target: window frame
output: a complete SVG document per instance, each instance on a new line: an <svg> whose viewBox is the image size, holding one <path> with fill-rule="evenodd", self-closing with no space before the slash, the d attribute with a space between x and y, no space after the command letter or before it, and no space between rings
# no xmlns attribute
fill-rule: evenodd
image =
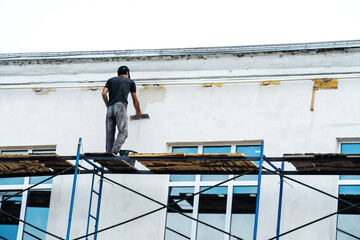
<svg viewBox="0 0 360 240"><path fill-rule="evenodd" d="M337 148L338 146L338 152L341 153L342 153L342 144L360 144L360 138L338 138L338 143ZM338 186L343 185L360 185L360 179L340 179L341 174L340 176L339 174L339 182ZM339 190L338 191L339 193Z"/></svg>
<svg viewBox="0 0 360 240"><path fill-rule="evenodd" d="M0 153L12 151L13 152L19 151L23 151L23 152L27 151L27 153L22 153L25 154L33 153L33 151L46 151L46 152L50 151L56 153L56 145L33 145L31 146L0 146ZM8 184L0 185L0 192L7 191L13 191L15 192L24 190L36 184L30 184L31 177L24 177L24 184L12 184L14 185ZM22 198L20 210L20 219L25 220L28 197L29 194L27 190L22 193ZM34 187L30 190L45 190L51 192L52 188L52 183L45 183ZM17 239L23 239L25 224L20 221L18 225Z"/></svg>
<svg viewBox="0 0 360 240"><path fill-rule="evenodd" d="M239 141L207 142L176 142L168 143L168 151L171 152L174 147L198 147L198 154L203 154L204 150L204 147L217 147L231 146L231 153L235 153L237 146L261 146L261 140L255 140L253 141ZM225 222L225 226L224 231L229 232L231 231L231 224L232 206L234 187L258 187L258 180L251 180L237 181L233 180L221 185L227 187L227 200ZM195 181L170 181L170 174L169 177L167 187L167 195L169 195L169 189L172 187L194 187L194 193L200 192L200 187L210 187L222 181L207 181L201 180L201 174L195 174ZM200 196L198 195L194 196L194 203L192 216L194 219L198 219L199 209L199 200ZM190 239L194 240L197 236L197 232L198 228L197 226L198 222L192 220L191 233ZM167 214L165 215L164 240L165 238ZM228 240L230 239L228 235L224 235L224 240ZM236 175L232 174L228 174L228 178L232 178Z"/></svg>
<svg viewBox="0 0 360 240"><path fill-rule="evenodd" d="M343 186L359 186L360 184L360 179L340 179L340 175L339 176L337 193L338 191L338 198L340 194L340 187ZM360 144L360 138L337 138L338 142L337 148L339 153L342 153L342 145L345 144ZM338 239L338 229L337 231L339 224L339 214L337 214L336 225L336 239Z"/></svg>

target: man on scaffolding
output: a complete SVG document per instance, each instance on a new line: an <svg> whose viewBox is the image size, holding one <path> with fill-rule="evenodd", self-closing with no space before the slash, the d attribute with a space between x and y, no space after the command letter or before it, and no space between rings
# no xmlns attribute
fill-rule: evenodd
<svg viewBox="0 0 360 240"><path fill-rule="evenodd" d="M128 135L128 124L127 107L128 103L127 99L130 92L132 97L132 98L137 117L141 118L141 114L140 105L136 93L136 86L134 81L130 79L130 69L126 66L122 66L118 68L118 76L111 78L107 81L102 93L102 97L105 104L107 108L106 123L106 152L118 154ZM115 126L118 130L118 134L115 140ZM108 100L107 93L109 93L109 98Z"/></svg>

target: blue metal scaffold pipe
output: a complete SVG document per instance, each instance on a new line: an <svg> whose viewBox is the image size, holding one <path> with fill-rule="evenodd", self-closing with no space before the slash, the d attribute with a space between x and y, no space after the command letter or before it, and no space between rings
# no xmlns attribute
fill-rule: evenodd
<svg viewBox="0 0 360 240"><path fill-rule="evenodd" d="M101 169L100 186L99 185L98 199L97 210L96 217L95 232L99 231L98 230L99 221L100 213L101 198L102 194L103 182L104 170L102 167ZM94 235L94 240L97 240L97 234Z"/></svg>
<svg viewBox="0 0 360 240"><path fill-rule="evenodd" d="M89 229L91 217L91 211L93 195L92 192L94 188L95 176L96 176L97 168L94 167L93 171L91 187L90 198L88 215L87 226L86 235L90 234L89 233ZM88 237L86 237L86 240L88 240Z"/></svg>
<svg viewBox="0 0 360 240"><path fill-rule="evenodd" d="M277 236L280 235L280 231L281 217L282 204L283 192L283 177L284 176L280 175L280 182L279 199L278 210L277 227L276 234ZM284 161L282 161L281 170L282 171L284 171ZM277 240L279 240L279 237L277 237Z"/></svg>
<svg viewBox="0 0 360 240"><path fill-rule="evenodd" d="M264 141L262 141L261 144L260 158L259 165L258 179L257 192L256 205L255 216L254 231L253 236L253 240L256 240L257 238L258 217L259 213L260 192L261 188L261 187L262 167L264 159L263 157L264 147Z"/></svg>
<svg viewBox="0 0 360 240"><path fill-rule="evenodd" d="M81 143L82 139L80 137L79 140L75 166L73 183L71 199L70 205L70 209L69 214L67 231L66 240L68 240L70 239L70 235L72 216L74 204L75 194L77 179L77 178L79 163L81 147Z"/></svg>

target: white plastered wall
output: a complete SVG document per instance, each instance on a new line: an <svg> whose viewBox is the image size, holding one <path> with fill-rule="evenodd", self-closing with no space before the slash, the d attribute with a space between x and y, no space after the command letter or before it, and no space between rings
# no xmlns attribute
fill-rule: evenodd
<svg viewBox="0 0 360 240"><path fill-rule="evenodd" d="M262 86L258 83L226 83L221 87L202 88L201 84L185 85L165 85L164 88L151 86L146 89L138 85L138 94L142 110L150 115L150 120L131 121L129 125L129 136L123 148L144 152L168 152L168 142L189 142L235 141L265 139L265 156L280 156L284 153L337 152L337 137L360 137L360 79L341 78L337 90L320 90L316 92L314 112L310 111L313 82L310 78L299 81L283 81L278 85ZM37 93L29 89L16 90L0 90L0 146L57 144L57 153L64 155L75 155L78 137L83 138L83 151L88 152L104 151L105 122L105 107L101 98L101 89L94 91L86 89L54 89ZM200 59L178 59L134 60L125 63L134 71L131 77L136 78L174 76L181 77L246 75L251 74L299 74L339 72L346 71L351 72L358 71L359 52L291 56L280 54L238 57L223 56L218 58ZM105 80L115 74L117 66L124 63L85 63L72 64L1 66L0 82L5 83L13 82ZM285 184L282 232L335 211L336 201L295 184ZM100 228L110 225L158 206L146 200L136 197L105 183ZM263 180L259 224L259 240L275 236L278 192L278 176L265 176ZM49 219L48 230L64 236L66 227L72 180L70 176L54 179ZM117 228L103 234L103 239L111 239L115 235L130 236L123 239L162 239L165 216L163 211L152 216L139 220L123 228ZM116 179L165 203L167 198L167 176L150 176L113 175ZM90 176L79 176L72 232L73 237L84 234L90 185ZM335 234L336 218L330 218L315 225L288 235L285 239L334 239ZM308 176L299 178L306 183L314 184L326 192L337 196L337 177ZM128 114L133 114L134 110L129 100ZM131 235L144 231L144 236Z"/></svg>

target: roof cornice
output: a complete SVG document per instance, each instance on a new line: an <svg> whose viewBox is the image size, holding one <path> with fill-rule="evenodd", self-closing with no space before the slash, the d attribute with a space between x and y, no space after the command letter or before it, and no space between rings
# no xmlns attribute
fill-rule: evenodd
<svg viewBox="0 0 360 240"><path fill-rule="evenodd" d="M189 48L155 49L144 49L122 50L90 51L51 52L42 52L20 53L8 53L0 54L0 61L29 60L75 59L115 58L151 57L172 56L210 55L223 54L236 54L257 53L276 52L299 51L324 50L349 49L352 48L360 48L360 40L352 40L350 41L316 42L306 43L277 44L265 45L230 46L226 47L209 47Z"/></svg>

